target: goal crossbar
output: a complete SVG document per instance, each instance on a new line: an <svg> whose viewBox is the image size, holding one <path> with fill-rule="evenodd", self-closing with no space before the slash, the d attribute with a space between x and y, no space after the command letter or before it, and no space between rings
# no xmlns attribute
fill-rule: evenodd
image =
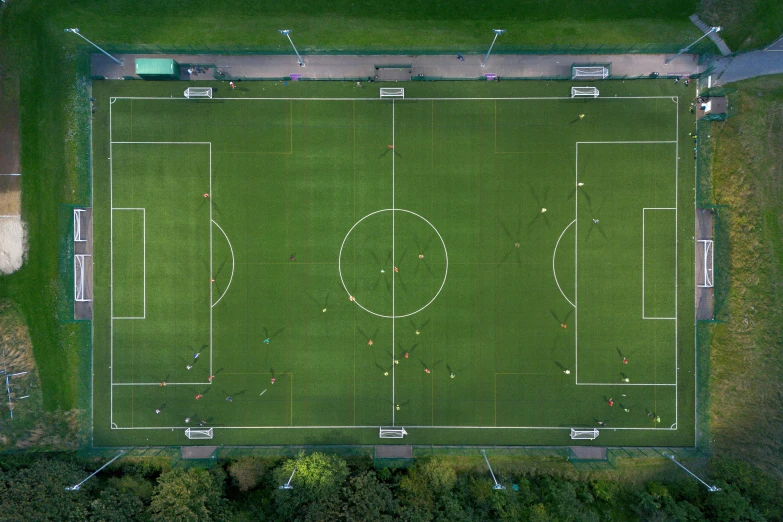
<svg viewBox="0 0 783 522"><path fill-rule="evenodd" d="M379 438L403 438L407 433L404 428L385 428L381 427L379 431Z"/></svg>
<svg viewBox="0 0 783 522"><path fill-rule="evenodd" d="M599 95L599 90L594 87L571 87L571 98L582 97L590 97L597 98Z"/></svg>
<svg viewBox="0 0 783 522"><path fill-rule="evenodd" d="M380 97L383 98L391 97L394 98L404 98L404 88L380 88Z"/></svg>
<svg viewBox="0 0 783 522"><path fill-rule="evenodd" d="M592 440L596 439L599 435L598 429L582 430L575 429L571 428L570 439L577 439Z"/></svg>
<svg viewBox="0 0 783 522"><path fill-rule="evenodd" d="M190 439L213 439L213 428L203 429L185 428L185 435Z"/></svg>
<svg viewBox="0 0 783 522"><path fill-rule="evenodd" d="M201 97L212 98L213 89L210 87L188 87L184 92L184 96L187 98L196 98Z"/></svg>

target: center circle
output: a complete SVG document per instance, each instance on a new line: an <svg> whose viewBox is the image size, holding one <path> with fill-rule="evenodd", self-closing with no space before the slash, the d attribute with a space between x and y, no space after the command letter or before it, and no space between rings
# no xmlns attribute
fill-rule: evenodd
<svg viewBox="0 0 783 522"><path fill-rule="evenodd" d="M405 209L381 209L366 215L354 224L344 238L340 248L338 266L341 282L347 293L355 304L367 312L380 317L396 319L411 316L425 309L436 299L444 287L448 272L448 255L444 240L438 231L427 219L416 213Z"/></svg>

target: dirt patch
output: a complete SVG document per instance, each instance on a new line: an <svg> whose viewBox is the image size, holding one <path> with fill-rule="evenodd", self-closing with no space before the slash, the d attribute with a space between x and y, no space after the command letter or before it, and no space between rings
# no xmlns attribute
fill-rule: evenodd
<svg viewBox="0 0 783 522"><path fill-rule="evenodd" d="M26 234L24 225L20 217L16 216L10 217L0 217L0 273L5 274L9 274L19 269L22 265L26 248Z"/></svg>
<svg viewBox="0 0 783 522"><path fill-rule="evenodd" d="M0 216L6 216L10 215L17 216L21 214L21 177L4 175L0 174Z"/></svg>

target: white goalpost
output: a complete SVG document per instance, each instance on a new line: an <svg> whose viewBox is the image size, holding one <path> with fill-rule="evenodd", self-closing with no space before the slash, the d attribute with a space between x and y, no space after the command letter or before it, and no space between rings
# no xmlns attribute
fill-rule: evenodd
<svg viewBox="0 0 783 522"><path fill-rule="evenodd" d="M588 97L597 98L599 95L599 90L594 87L571 87L571 98L584 97Z"/></svg>
<svg viewBox="0 0 783 522"><path fill-rule="evenodd" d="M702 264L701 268L703 272L703 277L699 278L702 280L697 282L697 286L703 288L710 288L714 287L713 268L714 270L714 259L713 254L714 248L714 244L713 240L697 240L697 242L701 247L700 253L702 256Z"/></svg>
<svg viewBox="0 0 783 522"><path fill-rule="evenodd" d="M404 88L380 88L380 98L404 98Z"/></svg>
<svg viewBox="0 0 783 522"><path fill-rule="evenodd" d="M609 68L606 66L580 66L574 65L572 68L572 80L581 79L586 79L599 80L608 78L610 74Z"/></svg>
<svg viewBox="0 0 783 522"><path fill-rule="evenodd" d="M379 438L403 438L407 433L405 429L401 427L399 428L387 428L381 427L379 433Z"/></svg>
<svg viewBox="0 0 783 522"><path fill-rule="evenodd" d="M598 429L582 430L575 429L571 428L570 439L594 440L600 435Z"/></svg>
<svg viewBox="0 0 783 522"><path fill-rule="evenodd" d="M74 209L74 242L85 242L87 237L83 237L81 223L82 225L82 213L87 211L83 209Z"/></svg>
<svg viewBox="0 0 783 522"><path fill-rule="evenodd" d="M188 87L184 92L184 96L187 98L212 98L213 89L210 87Z"/></svg>
<svg viewBox="0 0 783 522"><path fill-rule="evenodd" d="M185 428L185 435L190 439L213 439L213 428L203 429Z"/></svg>
<svg viewBox="0 0 783 522"><path fill-rule="evenodd" d="M74 257L74 299L78 302L90 302L91 298L85 295L85 258L91 256L88 254L76 254Z"/></svg>

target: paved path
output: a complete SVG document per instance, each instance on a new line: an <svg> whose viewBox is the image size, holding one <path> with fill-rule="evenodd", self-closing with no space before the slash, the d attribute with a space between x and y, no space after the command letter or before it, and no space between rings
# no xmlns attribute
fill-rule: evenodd
<svg viewBox="0 0 783 522"><path fill-rule="evenodd" d="M763 50L749 52L730 57L726 57L715 60L714 64L715 68L716 84L724 84L764 75L783 74L783 36L778 40Z"/></svg>
<svg viewBox="0 0 783 522"><path fill-rule="evenodd" d="M121 67L102 54L92 54L92 74L110 79L135 76L135 59L140 58L172 58L182 65L180 80L214 80L215 68L209 67L206 74L188 75L187 64L213 65L225 74L225 79L287 79L294 73L306 78L343 80L364 80L377 74L391 81L407 80L420 75L445 79L481 78L486 74L495 74L504 79L519 78L570 78L570 66L575 63L611 63L611 73L614 78L647 76L656 71L662 76L695 74L703 70L696 55L683 54L668 65L663 64L667 56L659 54L587 55L492 55L484 69L480 66L484 55L464 55L464 62L453 55L303 55L305 67L299 67L294 54L288 55L116 55L125 65ZM376 66L399 65L397 68L376 70Z"/></svg>

